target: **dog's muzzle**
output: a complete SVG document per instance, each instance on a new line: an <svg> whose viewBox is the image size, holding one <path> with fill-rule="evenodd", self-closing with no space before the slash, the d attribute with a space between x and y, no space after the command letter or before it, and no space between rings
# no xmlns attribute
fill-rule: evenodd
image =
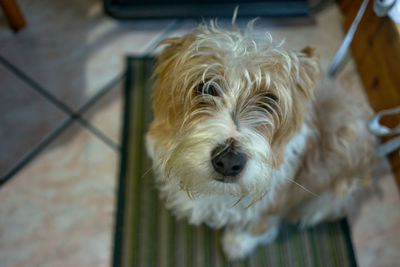
<svg viewBox="0 0 400 267"><path fill-rule="evenodd" d="M227 144L223 145L219 145L212 151L211 155L211 159L212 165L214 169L217 173L222 175L222 178L216 178L217 181L226 182L230 182L235 179L231 179L241 173L244 168L246 164L247 159L245 154L239 151L235 148L234 141L228 139Z"/></svg>

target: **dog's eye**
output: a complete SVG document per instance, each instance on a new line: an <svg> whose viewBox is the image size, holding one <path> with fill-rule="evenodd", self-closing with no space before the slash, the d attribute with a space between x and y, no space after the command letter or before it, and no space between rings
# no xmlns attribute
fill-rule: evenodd
<svg viewBox="0 0 400 267"><path fill-rule="evenodd" d="M273 113L274 108L275 109L278 102L278 98L275 95L268 93L264 95L263 95L258 102L258 106L263 110L267 111L269 113Z"/></svg>
<svg viewBox="0 0 400 267"><path fill-rule="evenodd" d="M196 95L205 95L218 96L218 92L216 88L211 84L207 84L201 83L197 86L196 91Z"/></svg>

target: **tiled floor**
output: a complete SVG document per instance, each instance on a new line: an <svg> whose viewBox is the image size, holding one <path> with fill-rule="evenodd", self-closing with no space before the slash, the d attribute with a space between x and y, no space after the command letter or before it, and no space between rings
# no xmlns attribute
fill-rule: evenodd
<svg viewBox="0 0 400 267"><path fill-rule="evenodd" d="M119 155L122 108L122 95L124 55L151 53L154 46L161 38L180 35L189 31L196 25L196 21L158 20L129 22L118 22L102 14L101 0L80 1L54 0L19 0L29 26L18 34L12 34L0 12L0 137L3 143L0 147L0 174L2 186L0 190L0 266L110 266L115 209L115 194ZM400 218L398 193L387 166L383 166L375 175L385 177L381 180L383 197L368 200L360 213L352 218L353 235L359 262L363 266L387 266L400 260L395 251L400 249L398 229ZM319 13L314 20L287 20L282 24L261 19L255 28L259 33L270 31L279 38L286 38L287 45L297 49L312 44L320 52L323 69L327 67L343 37L340 13L334 5ZM352 60L338 76L339 83L349 89L362 91ZM370 215L370 209L383 218L392 218L388 223ZM238 20L240 26L245 22Z"/></svg>
<svg viewBox="0 0 400 267"><path fill-rule="evenodd" d="M110 266L115 193L118 155L115 151L82 127L74 123L69 127L27 166L21 171L1 189L0 222L0 266Z"/></svg>

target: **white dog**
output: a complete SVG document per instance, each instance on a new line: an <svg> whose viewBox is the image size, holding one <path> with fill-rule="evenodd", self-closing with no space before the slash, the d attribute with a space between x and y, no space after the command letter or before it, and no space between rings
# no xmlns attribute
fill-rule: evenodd
<svg viewBox="0 0 400 267"><path fill-rule="evenodd" d="M366 129L367 120L373 115L367 101L338 88L326 79L319 79L320 73L318 58L311 47L295 52L284 48L282 44L275 44L271 38L256 38L252 32L251 25L244 33L234 26L232 30L223 29L212 24L208 26L202 24L193 33L163 41L167 46L159 56L155 71L156 82L153 97L154 120L147 135L147 150L153 161L159 187L170 209L179 217L185 217L194 225L204 223L214 228L225 227L222 243L225 252L230 260L245 257L257 244L273 241L277 235L280 221L287 218L307 227L323 220L339 218L345 214L347 203L354 192L363 187L360 181L367 172L366 167L372 163L375 138Z"/></svg>

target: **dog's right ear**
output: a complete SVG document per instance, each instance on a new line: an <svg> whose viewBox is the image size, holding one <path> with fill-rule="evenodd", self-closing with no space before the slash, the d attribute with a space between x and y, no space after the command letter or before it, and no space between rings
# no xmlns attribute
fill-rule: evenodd
<svg viewBox="0 0 400 267"><path fill-rule="evenodd" d="M158 46L162 49L161 53L156 56L155 70L153 74L153 78L161 79L162 80L166 78L173 70L177 65L177 60L180 53L179 52L183 50L186 35L179 37L167 38L160 42Z"/></svg>
<svg viewBox="0 0 400 267"><path fill-rule="evenodd" d="M165 128L168 124L169 120L174 116L175 110L172 103L175 103L175 87L173 83L176 81L174 74L179 64L177 63L184 44L184 36L180 37L168 38L160 42L159 46L163 46L160 54L156 58L156 62L153 74L154 84L152 97L153 99L153 107L155 122L157 122Z"/></svg>

